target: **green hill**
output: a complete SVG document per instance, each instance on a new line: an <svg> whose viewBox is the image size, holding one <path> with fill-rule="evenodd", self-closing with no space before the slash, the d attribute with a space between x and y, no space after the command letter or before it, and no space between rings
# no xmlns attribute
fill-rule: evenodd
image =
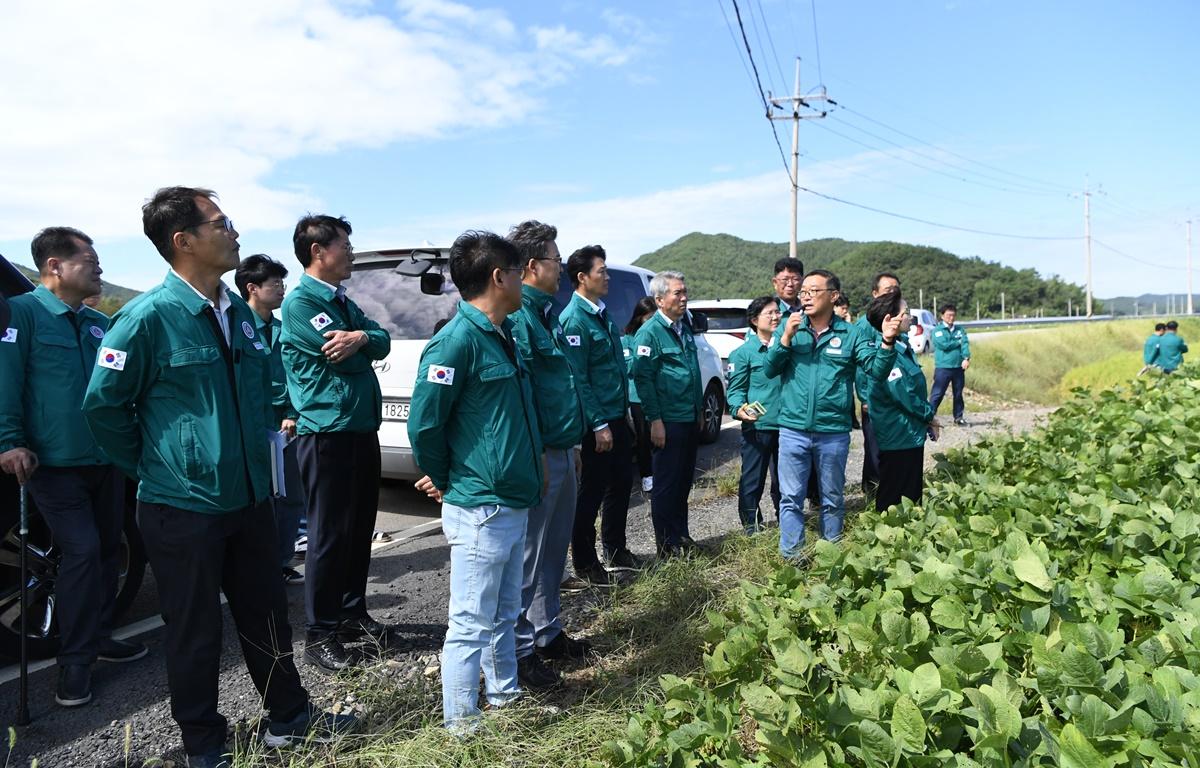
<svg viewBox="0 0 1200 768"><path fill-rule="evenodd" d="M978 304L981 317L999 316L1003 292L1005 315L1066 315L1068 302L1077 307L1084 299L1083 289L1053 276L1045 279L1032 269L1019 270L975 257L964 258L937 248L890 242L859 242L831 239L798 242L797 254L807 269L824 268L836 273L857 312L869 301L871 280L878 271L892 271L899 275L911 305L920 306L922 294L925 308L935 309L934 303L954 302L964 318L973 318ZM638 258L633 264L653 270L674 269L686 273L692 298L751 298L771 292L770 278L775 260L788 255L788 244L748 241L726 234L691 233L664 247Z"/></svg>
<svg viewBox="0 0 1200 768"><path fill-rule="evenodd" d="M96 308L111 316L115 311L140 293L139 291L114 284L102 280L101 302ZM36 271L23 265L14 264L20 272L36 284L40 281Z"/></svg>

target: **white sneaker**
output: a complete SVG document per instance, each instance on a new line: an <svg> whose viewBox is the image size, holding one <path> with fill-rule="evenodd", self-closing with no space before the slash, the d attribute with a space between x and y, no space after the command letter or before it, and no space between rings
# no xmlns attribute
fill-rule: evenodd
<svg viewBox="0 0 1200 768"><path fill-rule="evenodd" d="M653 487L653 480L652 476L648 476L641 479L641 486L643 492L648 493L652 491Z"/></svg>

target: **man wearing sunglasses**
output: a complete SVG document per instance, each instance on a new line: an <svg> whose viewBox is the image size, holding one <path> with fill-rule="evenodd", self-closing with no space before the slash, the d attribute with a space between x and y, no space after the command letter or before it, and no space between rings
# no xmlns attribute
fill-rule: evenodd
<svg viewBox="0 0 1200 768"><path fill-rule="evenodd" d="M308 738L325 741L354 725L353 717L314 711L294 665L284 586L279 576L275 527L269 499L271 490L267 411L271 396L268 354L248 305L222 282L221 276L238 265L238 233L207 189L172 187L159 190L143 208L143 230L171 267L164 281L118 312L102 341L84 401L85 415L94 437L118 468L139 479L137 520L157 584L166 627L165 652L172 713L181 728L189 768L231 765L225 741L227 722L217 709L222 645L222 591L235 622L247 668L271 716L263 741L276 747Z"/></svg>

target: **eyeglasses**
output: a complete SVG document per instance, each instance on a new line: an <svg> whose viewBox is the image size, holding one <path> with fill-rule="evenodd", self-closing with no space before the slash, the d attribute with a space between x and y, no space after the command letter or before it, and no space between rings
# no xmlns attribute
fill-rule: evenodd
<svg viewBox="0 0 1200 768"><path fill-rule="evenodd" d="M518 267L498 268L502 271L507 272L523 273L527 269L523 266Z"/></svg>
<svg viewBox="0 0 1200 768"><path fill-rule="evenodd" d="M812 297L821 292L836 290L835 289L825 288L820 289L801 289L798 293L799 296L804 297Z"/></svg>
<svg viewBox="0 0 1200 768"><path fill-rule="evenodd" d="M774 279L775 281L785 285L796 285L801 283L803 279L802 277L786 277L776 276Z"/></svg>
<svg viewBox="0 0 1200 768"><path fill-rule="evenodd" d="M187 229L194 229L206 224L215 223L219 223L228 232L234 232L234 224L228 216L223 216L216 219L201 222L184 228Z"/></svg>
<svg viewBox="0 0 1200 768"><path fill-rule="evenodd" d="M561 267L564 263L561 258L541 257L536 257L532 260L539 261L547 261L557 263Z"/></svg>

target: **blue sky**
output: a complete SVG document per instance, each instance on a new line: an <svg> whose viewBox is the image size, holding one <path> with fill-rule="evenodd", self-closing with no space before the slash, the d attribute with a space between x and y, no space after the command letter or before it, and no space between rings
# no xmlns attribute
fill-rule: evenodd
<svg viewBox="0 0 1200 768"><path fill-rule="evenodd" d="M28 263L28 240L42 226L67 223L93 234L110 280L141 289L160 280L164 265L140 232L140 203L161 185L211 185L240 230L244 253L265 251L291 264L290 231L298 215L309 210L348 216L357 249L447 242L466 227L499 229L531 216L559 225L563 250L598 241L623 263L691 231L726 232L749 239L783 241L788 237L789 182L738 41L732 0L629 2L501 2L278 0L181 5L129 0L104 5L52 1L11 8L0 68L23 74L0 83L6 134L0 153L0 254ZM1185 290L1185 219L1200 215L1200 163L1189 140L1195 134L1198 4L1184 0L1136 4L1124 2L738 0L764 89L790 93L795 55L803 58L803 90L823 85L842 108L801 126L800 185L856 203L968 229L1043 237L1082 237L1084 183L1091 187L1095 295ZM1083 282L1084 242L991 237L893 218L801 193L799 238L890 239L931 245ZM779 123L780 142L790 148L790 123Z"/></svg>

